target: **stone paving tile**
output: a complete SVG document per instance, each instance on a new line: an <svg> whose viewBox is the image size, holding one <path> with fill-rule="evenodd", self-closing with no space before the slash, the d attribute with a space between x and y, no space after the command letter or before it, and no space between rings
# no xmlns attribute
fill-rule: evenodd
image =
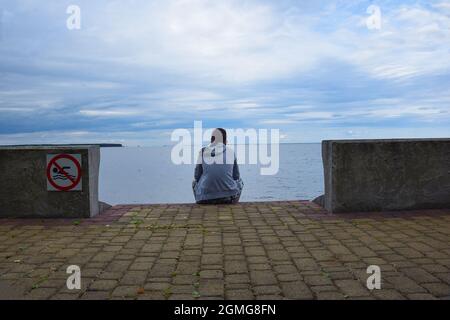
<svg viewBox="0 0 450 320"><path fill-rule="evenodd" d="M28 299L309 299L450 299L450 210L428 210L404 212L329 214L310 201L285 201L203 206L193 204L155 205L119 205L92 219L0 219L0 286L3 295ZM66 270L69 265L80 265L82 283L81 290L69 290L66 286L67 275ZM381 269L381 290L366 288L367 270L369 265L378 265Z"/></svg>
<svg viewBox="0 0 450 320"><path fill-rule="evenodd" d="M227 299L238 300L253 300L254 298L254 296L251 290L249 289L231 289L233 290L228 290L227 289L225 298Z"/></svg>
<svg viewBox="0 0 450 320"><path fill-rule="evenodd" d="M106 291L114 289L118 284L119 283L115 280L102 280L98 279L100 280L96 280L90 284L88 290L93 291Z"/></svg>
<svg viewBox="0 0 450 320"><path fill-rule="evenodd" d="M111 292L107 291L88 291L83 294L82 294L80 299L83 300L106 300L110 298L110 296Z"/></svg>

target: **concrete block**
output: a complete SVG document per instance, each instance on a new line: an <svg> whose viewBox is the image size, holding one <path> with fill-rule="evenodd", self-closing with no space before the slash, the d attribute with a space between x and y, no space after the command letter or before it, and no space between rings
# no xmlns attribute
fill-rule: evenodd
<svg viewBox="0 0 450 320"><path fill-rule="evenodd" d="M0 147L0 217L22 217L45 218L83 218L92 217L99 213L98 188L100 153L98 145L84 146L32 146ZM81 154L82 164L81 170L82 174L82 191L48 191L46 170L47 164L47 154Z"/></svg>
<svg viewBox="0 0 450 320"><path fill-rule="evenodd" d="M322 142L322 154L324 170L324 177L325 195L314 201L324 206L330 212L349 212L421 209L450 208L450 139L392 139L388 140L326 140Z"/></svg>

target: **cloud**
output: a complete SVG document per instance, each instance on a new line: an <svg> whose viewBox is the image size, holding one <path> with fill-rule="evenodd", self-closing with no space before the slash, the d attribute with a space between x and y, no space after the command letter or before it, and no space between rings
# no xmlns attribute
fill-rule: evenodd
<svg viewBox="0 0 450 320"><path fill-rule="evenodd" d="M406 134L432 123L444 135L450 135L449 97L447 93L450 81L450 13L448 3L440 1L396 2L383 1L379 3L382 15L382 30L368 30L365 23L368 16L366 10L372 1L345 1L319 2L235 0L227 1L187 0L153 1L79 1L82 17L81 30L68 31L65 26L66 8L70 1L63 1L50 5L28 1L8 1L3 4L2 36L0 44L0 134L12 141L24 138L15 134L29 135L30 141L57 132L89 132L89 135L61 135L60 139L116 138L123 134L128 143L142 143L144 134L167 140L167 135L158 135L158 131L192 126L194 120L203 120L206 126L240 127L271 126L292 130L299 126L315 125L305 135L316 138L332 127L346 128L343 132L362 135L368 131L356 129L363 124L371 128L378 127L404 128ZM287 137L295 140L296 132L290 132Z"/></svg>
<svg viewBox="0 0 450 320"><path fill-rule="evenodd" d="M93 38L110 51L119 54L114 59L121 63L132 66L144 66L192 76L203 81L211 79L226 83L245 82L283 77L310 70L324 57L338 49L320 34L315 32L307 24L297 23L303 19L298 10L277 10L274 5L256 1L205 1L199 0L183 1L141 2L139 11L123 2L112 2L107 4L104 9L105 14L99 16L88 30Z"/></svg>
<svg viewBox="0 0 450 320"><path fill-rule="evenodd" d="M134 115L139 114L139 112L137 111L131 110L125 109L127 110L95 110L83 109L85 110L80 110L79 113L86 116L101 117L120 117Z"/></svg>
<svg viewBox="0 0 450 320"><path fill-rule="evenodd" d="M344 30L339 31L334 35L354 51L349 56L350 60L357 64L364 70L373 76L382 79L405 80L415 77L433 74L445 74L449 72L450 62L447 58L450 40L450 16L443 11L430 9L417 5L410 6L402 5L396 8L381 9L383 22L381 30L357 34L349 33ZM349 36L347 42L343 37Z"/></svg>

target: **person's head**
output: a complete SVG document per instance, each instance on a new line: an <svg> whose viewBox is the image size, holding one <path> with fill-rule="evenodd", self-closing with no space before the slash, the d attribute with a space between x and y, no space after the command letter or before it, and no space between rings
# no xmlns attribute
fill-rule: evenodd
<svg viewBox="0 0 450 320"><path fill-rule="evenodd" d="M221 128L217 128L213 130L211 138L211 143L215 142L216 143L222 143L226 144L227 142L227 134L225 129Z"/></svg>

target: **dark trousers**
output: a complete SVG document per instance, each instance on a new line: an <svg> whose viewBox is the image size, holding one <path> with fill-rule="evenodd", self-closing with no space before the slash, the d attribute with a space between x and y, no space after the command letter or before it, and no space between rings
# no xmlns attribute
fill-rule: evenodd
<svg viewBox="0 0 450 320"><path fill-rule="evenodd" d="M231 196L220 198L204 200L196 201L197 204L235 204L239 201L244 184L242 180L240 178L238 181L239 190L238 194ZM195 195L195 187L197 182L194 180L192 184L192 188Z"/></svg>
<svg viewBox="0 0 450 320"><path fill-rule="evenodd" d="M198 201L195 203L200 204L237 204L240 198L240 192L238 195L221 198L205 200Z"/></svg>

